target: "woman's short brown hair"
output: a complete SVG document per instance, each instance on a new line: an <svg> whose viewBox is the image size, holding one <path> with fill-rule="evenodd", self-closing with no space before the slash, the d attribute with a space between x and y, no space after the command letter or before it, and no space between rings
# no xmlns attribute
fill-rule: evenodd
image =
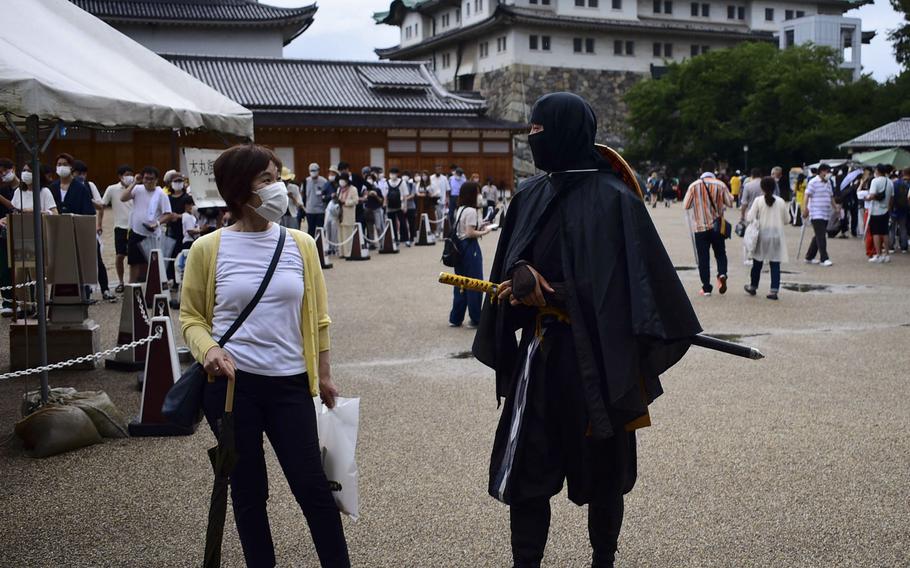
<svg viewBox="0 0 910 568"><path fill-rule="evenodd" d="M477 207L478 184L469 180L461 186L457 202L457 206Z"/></svg>
<svg viewBox="0 0 910 568"><path fill-rule="evenodd" d="M282 165L281 161L271 149L255 144L241 144L232 147L222 153L214 162L213 171L219 193L224 200L229 210L235 219L241 219L244 215L244 206L252 196L252 185L257 176L268 168L270 162L275 164L280 172Z"/></svg>

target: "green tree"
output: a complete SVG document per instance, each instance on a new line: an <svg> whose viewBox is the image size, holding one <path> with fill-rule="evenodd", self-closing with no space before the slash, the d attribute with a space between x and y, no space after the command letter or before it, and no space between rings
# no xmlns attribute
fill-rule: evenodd
<svg viewBox="0 0 910 568"><path fill-rule="evenodd" d="M848 72L840 68L838 54L827 48L802 46L781 50L769 43L744 43L730 49L714 51L681 63L670 63L663 78L639 82L626 96L629 111L628 154L633 161L692 167L708 155L742 168L744 143L749 145L749 163L762 166L797 164L840 154L835 145L890 120L906 105L895 91L908 82L899 77L883 87L867 76L853 83ZM892 108L880 108L888 103Z"/></svg>
<svg viewBox="0 0 910 568"><path fill-rule="evenodd" d="M903 14L903 19L900 26L888 32L888 38L893 44L893 48L896 59L903 66L905 70L910 70L910 0L891 0L891 4L896 11Z"/></svg>

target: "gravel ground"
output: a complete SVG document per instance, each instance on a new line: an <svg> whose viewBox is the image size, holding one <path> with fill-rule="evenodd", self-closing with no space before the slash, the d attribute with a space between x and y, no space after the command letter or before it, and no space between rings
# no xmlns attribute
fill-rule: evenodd
<svg viewBox="0 0 910 568"><path fill-rule="evenodd" d="M706 331L738 335L767 354L765 361L753 362L695 348L662 379L667 393L651 407L654 426L639 433L639 482L628 498L618 566L910 566L910 386L907 379L910 317L906 296L910 257L898 254L890 265L867 265L858 240L831 241L832 269L790 262L784 282L835 285L821 292L783 292L777 303L741 292L747 277L736 239L731 242L730 291L724 296L697 298L697 272L679 271ZM441 246L409 249L361 263L338 262L326 274L333 320L334 374L344 395L361 396L360 468L361 520L344 522L355 567L474 567L510 565L507 508L485 495L487 462L497 415L492 373L471 358L458 358L470 348L473 332L445 325L452 291L435 283ZM201 560L211 474L204 450L215 442L207 428L190 437L121 439L40 461L24 457L14 441L0 449L0 565L23 567L157 567L198 565ZM317 566L306 525L269 448L271 484L270 516L280 566ZM546 566L581 567L590 562L585 512L560 496L555 499ZM51 385L105 390L128 415L139 411L134 374L99 371L53 373ZM679 206L651 210L676 265L692 267L694 259ZM20 394L38 383L34 378L0 382L0 428L8 433L17 419ZM102 326L102 345L115 343L120 305L98 304L91 314ZM224 549L226 567L243 565L236 531L229 519ZM481 244L489 267L496 241L488 236ZM799 231L787 229L791 254L795 254ZM0 369L8 368L8 351L2 350Z"/></svg>

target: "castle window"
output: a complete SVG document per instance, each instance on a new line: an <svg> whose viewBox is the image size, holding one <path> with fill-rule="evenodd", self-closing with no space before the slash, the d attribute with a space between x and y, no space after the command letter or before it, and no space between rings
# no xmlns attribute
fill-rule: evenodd
<svg viewBox="0 0 910 568"><path fill-rule="evenodd" d="M583 42L582 38L573 38L573 51L576 53L582 53L583 47Z"/></svg>
<svg viewBox="0 0 910 568"><path fill-rule="evenodd" d="M765 11L765 20L773 22L774 20L774 9L772 8L766 8Z"/></svg>
<svg viewBox="0 0 910 568"><path fill-rule="evenodd" d="M595 48L595 43L593 38L586 38L585 41L585 49L586 53L591 53L592 55L595 51L594 46Z"/></svg>
<svg viewBox="0 0 910 568"><path fill-rule="evenodd" d="M622 55L623 53L623 42L620 40L614 40L614 55Z"/></svg>
<svg viewBox="0 0 910 568"><path fill-rule="evenodd" d="M544 51L550 51L551 47L551 37L549 36L541 36L541 49Z"/></svg>
<svg viewBox="0 0 910 568"><path fill-rule="evenodd" d="M529 49L532 50L537 50L538 46L539 36L535 35L529 35Z"/></svg>

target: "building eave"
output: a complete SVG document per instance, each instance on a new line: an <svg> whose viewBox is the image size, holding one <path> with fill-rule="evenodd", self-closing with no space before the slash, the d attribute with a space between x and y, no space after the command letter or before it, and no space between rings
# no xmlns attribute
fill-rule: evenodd
<svg viewBox="0 0 910 568"><path fill-rule="evenodd" d="M641 18L637 20L616 20L567 16L559 16L540 10L516 8L511 6L500 5L491 17L466 27L461 27L429 38L419 43L404 47L398 46L374 49L375 53L382 59L394 59L420 56L432 53L435 49L453 42L473 37L500 27L515 24L556 28L599 31L645 31L661 34L683 34L704 37L726 38L741 40L774 41L773 32L751 30L745 25L704 24L683 22L652 18Z"/></svg>

